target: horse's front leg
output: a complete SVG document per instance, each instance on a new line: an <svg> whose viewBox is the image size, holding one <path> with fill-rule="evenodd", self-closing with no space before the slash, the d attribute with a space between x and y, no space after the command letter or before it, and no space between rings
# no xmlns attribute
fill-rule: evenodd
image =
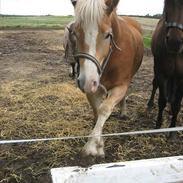
<svg viewBox="0 0 183 183"><path fill-rule="evenodd" d="M104 144L103 139L101 136L103 127L106 121L109 117L115 105L116 105L122 100L126 93L128 86L126 85L122 85L124 86L119 86L114 88L109 91L109 94L107 98L103 100L101 104L99 106L95 106L97 107L97 119L96 124L91 134L92 138L91 136L88 141L85 145L83 151L83 153L86 155L99 156L104 156Z"/></svg>
<svg viewBox="0 0 183 183"><path fill-rule="evenodd" d="M124 97L120 103L120 107L121 111L120 118L122 119L126 119L127 117L127 109L126 98L124 95Z"/></svg>

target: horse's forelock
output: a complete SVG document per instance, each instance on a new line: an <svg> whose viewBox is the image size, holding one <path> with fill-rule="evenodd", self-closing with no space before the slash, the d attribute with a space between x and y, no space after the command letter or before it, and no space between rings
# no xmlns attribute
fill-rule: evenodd
<svg viewBox="0 0 183 183"><path fill-rule="evenodd" d="M86 27L90 24L92 24L99 23L102 19L105 13L106 7L105 1L103 0L77 0L77 4L75 8L75 17L76 23L81 24L85 27Z"/></svg>

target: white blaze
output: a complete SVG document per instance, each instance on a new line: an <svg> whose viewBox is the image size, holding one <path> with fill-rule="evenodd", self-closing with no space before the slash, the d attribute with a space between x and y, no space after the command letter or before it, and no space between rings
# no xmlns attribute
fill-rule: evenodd
<svg viewBox="0 0 183 183"><path fill-rule="evenodd" d="M96 57L96 48L97 42L98 30L98 26L96 22L95 24L91 24L87 26L89 27L84 28L85 39L85 43L88 47L89 48L88 53L89 54L95 57ZM95 64L89 60L85 59L83 66L83 68L81 68L81 74L84 74L86 79L86 81L92 79L96 80L97 82L99 79L99 77L97 68Z"/></svg>

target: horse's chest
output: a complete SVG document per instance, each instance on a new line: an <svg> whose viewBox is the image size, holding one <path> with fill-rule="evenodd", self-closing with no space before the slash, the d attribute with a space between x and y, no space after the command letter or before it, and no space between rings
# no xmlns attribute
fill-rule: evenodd
<svg viewBox="0 0 183 183"><path fill-rule="evenodd" d="M179 57L175 58L169 57L165 59L160 60L162 61L160 63L159 61L159 65L158 67L160 72L165 73L163 74L169 77L170 76L176 75L180 77L183 77L183 58Z"/></svg>
<svg viewBox="0 0 183 183"><path fill-rule="evenodd" d="M177 76L182 77L183 77L183 58L177 58L175 64L175 71Z"/></svg>
<svg viewBox="0 0 183 183"><path fill-rule="evenodd" d="M174 74L175 70L175 60L173 59L164 58L160 58L158 62L157 63L157 70L164 75L168 77Z"/></svg>

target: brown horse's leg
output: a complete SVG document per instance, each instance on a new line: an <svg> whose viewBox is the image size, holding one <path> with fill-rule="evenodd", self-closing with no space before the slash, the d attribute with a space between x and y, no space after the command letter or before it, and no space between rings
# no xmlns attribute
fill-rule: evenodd
<svg viewBox="0 0 183 183"><path fill-rule="evenodd" d="M162 122L163 121L163 117L162 117L164 109L166 106L167 101L165 95L165 91L164 93L166 86L165 82L164 80L161 86L159 86L159 95L158 104L159 108L157 120L156 125L156 129L157 129L161 128Z"/></svg>
<svg viewBox="0 0 183 183"><path fill-rule="evenodd" d="M154 99L156 92L156 91L158 87L158 85L156 77L155 76L152 83L153 85L153 87L150 99L147 104L147 110L150 111L151 111L154 105Z"/></svg>
<svg viewBox="0 0 183 183"><path fill-rule="evenodd" d="M94 137L89 138L88 142L86 143L84 147L83 152L85 155L100 156L104 156L104 144L103 139L101 136L103 127L106 121L109 117L115 105L116 105L122 100L126 93L128 87L127 85L123 86L119 86L114 88L110 90L107 98L103 100L103 101L97 109L97 112L98 116L96 124L91 134Z"/></svg>
<svg viewBox="0 0 183 183"><path fill-rule="evenodd" d="M170 126L169 127L171 128L176 126L177 118L177 116L179 112L181 107L182 95L180 92L175 96L175 99L171 104L172 117ZM176 132L170 132L169 137L170 138L175 138L176 136Z"/></svg>
<svg viewBox="0 0 183 183"><path fill-rule="evenodd" d="M171 123L169 127L175 127L176 126L177 116L180 110L182 98L182 94L180 93L178 94L177 94L175 99L172 103L171 105L172 115L172 119Z"/></svg>

